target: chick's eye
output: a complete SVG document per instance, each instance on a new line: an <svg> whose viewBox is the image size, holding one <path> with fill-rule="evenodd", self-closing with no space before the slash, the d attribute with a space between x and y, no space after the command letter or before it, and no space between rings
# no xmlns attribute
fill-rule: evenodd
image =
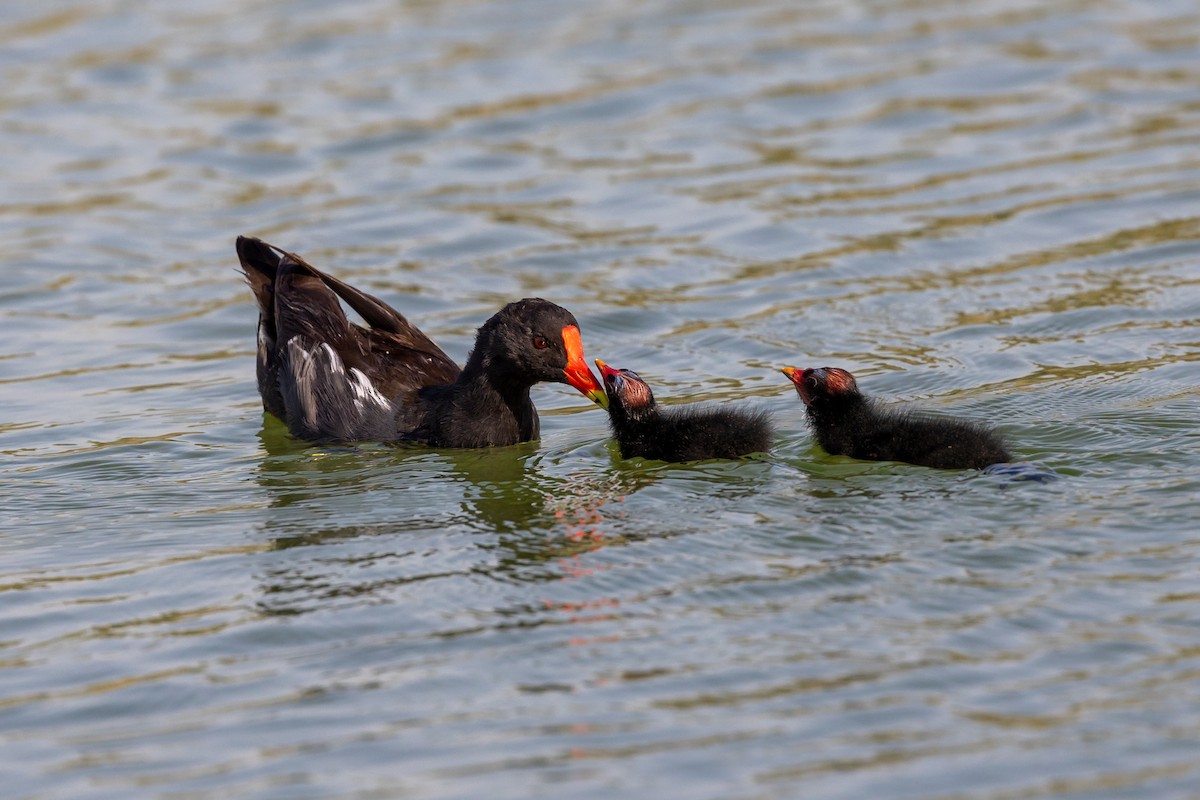
<svg viewBox="0 0 1200 800"><path fill-rule="evenodd" d="M806 385L814 389L818 387L818 380L814 377L810 376L805 379Z"/></svg>
<svg viewBox="0 0 1200 800"><path fill-rule="evenodd" d="M533 340L533 344L535 348L539 349L543 349L548 348L549 344L548 340L544 337L540 336L536 336Z"/></svg>

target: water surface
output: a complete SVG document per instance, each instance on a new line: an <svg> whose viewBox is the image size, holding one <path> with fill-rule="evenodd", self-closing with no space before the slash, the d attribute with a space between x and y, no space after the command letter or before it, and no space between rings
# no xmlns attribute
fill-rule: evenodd
<svg viewBox="0 0 1200 800"><path fill-rule="evenodd" d="M1200 304L1200 12L1171 0L759 2L353 2L59 0L0 9L0 509L0 737L6 798L320 798L1162 798L1200 795L1200 633L1197 398ZM664 402L740 402L771 410L782 435L769 457L671 466L619 459L601 414L564 386L537 387L542 441L489 451L303 446L262 413L253 378L255 307L235 268L233 238L242 232L277 242L396 305L461 361L478 325L506 300L541 294L577 315L589 355L641 372ZM995 422L1022 457L1062 476L1045 484L828 457L813 444L781 364L848 367L871 394Z"/></svg>

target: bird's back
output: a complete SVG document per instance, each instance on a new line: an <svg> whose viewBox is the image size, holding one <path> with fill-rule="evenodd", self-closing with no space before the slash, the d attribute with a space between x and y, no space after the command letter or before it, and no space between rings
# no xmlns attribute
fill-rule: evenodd
<svg viewBox="0 0 1200 800"><path fill-rule="evenodd" d="M897 461L935 468L952 469L980 469L993 464L1011 461L1011 455L998 435L984 425L966 420L937 416L923 412L908 412L881 407L870 402L857 413L817 431L818 440L829 453L867 460Z"/></svg>
<svg viewBox="0 0 1200 800"><path fill-rule="evenodd" d="M628 429L615 431L623 456L679 462L713 459L732 459L769 449L774 436L769 415L763 411L701 406L686 406L659 410L656 416Z"/></svg>
<svg viewBox="0 0 1200 800"><path fill-rule="evenodd" d="M431 340L386 303L316 269L300 257L252 238L240 236L236 245L241 265L259 306L257 379L265 410L283 419L295 436L312 440L355 441L397 438L418 423L415 396L423 387L453 382L460 368ZM342 301L362 317L368 328L350 322L342 306Z"/></svg>

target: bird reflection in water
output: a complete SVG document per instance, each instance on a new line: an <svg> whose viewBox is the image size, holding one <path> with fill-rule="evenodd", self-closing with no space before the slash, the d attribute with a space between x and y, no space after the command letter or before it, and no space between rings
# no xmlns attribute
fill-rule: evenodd
<svg viewBox="0 0 1200 800"><path fill-rule="evenodd" d="M262 524L274 550L338 544L338 548L315 555L298 551L297 558L275 563L259 580L265 598L260 605L267 613L300 614L340 601L360 602L396 597L404 585L433 578L482 575L504 582L532 583L579 578L591 572L580 556L626 539L605 529L620 513L610 510L624 497L657 478L652 474L632 470L601 477L562 473L537 443L471 450L435 450L427 447L378 445L318 447L292 439L278 422L268 418L260 434L264 454L256 475L273 511ZM431 536L454 545L436 553L429 546Z"/></svg>
<svg viewBox="0 0 1200 800"><path fill-rule="evenodd" d="M494 529L502 532L498 550L502 554L491 572L508 576L521 575L524 580L556 580L564 576L580 576L591 573L589 568L580 566L581 556L607 546L626 542L626 533L613 531L611 523L621 515L616 505L652 480L653 476L640 476L635 473L601 476L578 474L556 475L540 469L535 459L530 459L528 467L530 474L517 486L509 486L508 490L525 496L523 504L531 513L522 519L500 514Z"/></svg>
<svg viewBox="0 0 1200 800"><path fill-rule="evenodd" d="M587 583L588 579L604 568L591 555L605 547L625 544L632 538L624 532L623 517L619 504L630 495L658 479L656 471L622 470L601 479L584 476L569 476L562 491L548 501L562 534L547 542L547 553L557 553L556 565L559 583ZM547 598L543 600L544 611L572 626L610 622L620 617L621 600L616 596L598 595L586 588L587 599L560 600ZM620 641L624 636L617 632L598 632L591 635L572 634L565 641L572 647L590 646Z"/></svg>

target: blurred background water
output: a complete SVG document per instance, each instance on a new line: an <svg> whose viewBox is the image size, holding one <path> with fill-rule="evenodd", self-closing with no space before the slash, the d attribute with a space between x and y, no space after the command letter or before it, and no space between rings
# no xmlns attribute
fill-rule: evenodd
<svg viewBox="0 0 1200 800"><path fill-rule="evenodd" d="M1148 798L1200 796L1200 441L1197 436L1200 293L1200 12L1193 1L597 0L303 0L52 0L0 5L0 764L6 798L533 798ZM619 460L601 413L564 386L537 387L543 440L493 451L305 447L262 413L254 382L254 307L232 250L240 232L272 240L393 303L461 361L480 322L510 298L544 295L577 314L588 355L640 371L665 402L743 402L772 410L782 437L769 458L673 466ZM1022 456L1064 476L1050 485L827 457L813 445L781 364L847 366L871 394L995 422Z"/></svg>

